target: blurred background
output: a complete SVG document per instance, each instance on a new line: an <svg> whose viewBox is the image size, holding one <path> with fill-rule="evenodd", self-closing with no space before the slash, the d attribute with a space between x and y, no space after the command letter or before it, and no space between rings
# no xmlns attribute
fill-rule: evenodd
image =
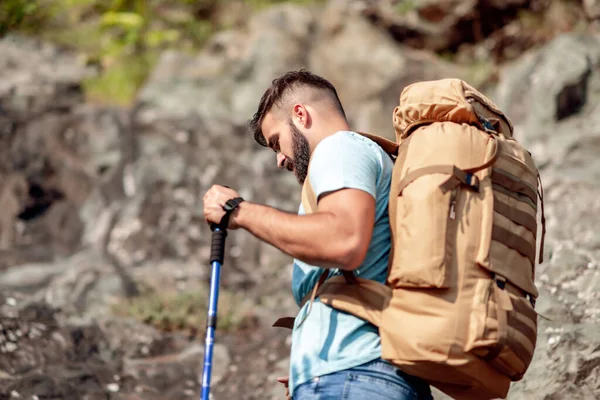
<svg viewBox="0 0 600 400"><path fill-rule="evenodd" d="M515 124L515 137L530 150L543 175L548 232L544 263L537 269L538 311L552 320L540 319L536 356L525 378L513 386L508 399L597 399L600 392L600 158L600 0L308 0L304 1L178 0L0 0L0 399L187 399L199 397L208 291L210 233L202 214L202 195L214 182L236 188L244 198L296 212L301 191L292 174L276 170L274 153L255 144L245 125L272 79L291 69L308 68L336 84L353 128L393 138L392 113L403 87L416 81L453 77L463 78L497 103ZM274 378L288 373L289 331L270 326L278 316L292 316L298 309L290 293L291 259L243 231L229 232L221 285L212 388L215 399L284 399L284 389Z"/></svg>

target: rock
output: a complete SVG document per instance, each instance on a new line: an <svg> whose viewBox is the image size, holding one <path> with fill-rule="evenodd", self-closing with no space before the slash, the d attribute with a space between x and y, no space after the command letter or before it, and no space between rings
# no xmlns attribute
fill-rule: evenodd
<svg viewBox="0 0 600 400"><path fill-rule="evenodd" d="M525 1L500 1L404 2L394 11L389 1L330 1L324 9L287 5L274 6L250 18L243 28L217 33L197 55L165 52L131 110L85 104L81 88L82 79L91 72L71 54L44 43L12 35L0 40L0 210L0 397L48 398L183 399L198 395L203 355L203 332L171 332L110 314L114 304L140 294L145 285L171 292L204 289L209 278L210 231L202 214L202 196L214 182L236 188L244 198L292 212L298 209L300 188L293 175L276 170L274 154L257 146L245 127L263 92L274 77L290 69L306 67L329 78L337 86L353 128L391 136L391 115L403 87L417 80L473 76L472 71L440 60L436 55L410 47L441 48L475 40L477 20L487 23L491 14L498 22L478 31L484 35L511 20ZM508 398L590 398L598 389L600 337L594 329L600 321L598 302L600 250L596 217L600 212L600 165L597 160L600 93L600 39L597 35L565 34L502 69L496 91L490 95L516 124L516 137L530 149L542 172L548 228L546 262L535 271L540 293L537 306L540 317L538 344L533 364L523 380L515 384ZM220 284L224 292L241 295L252 312L233 332L217 330L213 382L215 399L243 398L248 399L280 398L284 391L275 378L288 372L289 332L270 328L275 317L291 315L298 309L289 291L291 258L242 230L228 236Z"/></svg>
<svg viewBox="0 0 600 400"><path fill-rule="evenodd" d="M583 0L583 4L584 10L588 18L592 19L596 19L600 18L600 1L596 0Z"/></svg>
<svg viewBox="0 0 600 400"><path fill-rule="evenodd" d="M155 72L140 94L140 120L146 123L158 120L193 115L202 120L206 130L222 133L232 129L222 122L231 121L242 127L253 115L260 97L273 78L288 70L306 67L327 77L339 88L341 98L356 129L370 129L393 138L391 115L403 86L418 80L440 78L462 73L459 69L443 63L434 57L412 51L408 47L399 45L390 37L367 21L361 14L345 1L332 1L320 15L314 16L307 8L290 5L273 7L253 18L244 32L226 32L215 36L204 51L195 58L169 52L164 55ZM343 78L338 71L344 71Z"/></svg>
<svg viewBox="0 0 600 400"><path fill-rule="evenodd" d="M441 2L432 0L427 0L415 2L369 1L354 0L353 4L361 4L360 9L372 21L389 32L395 40L416 48L432 50L437 52L444 51L455 51L462 45L483 40L497 30L515 18L517 10L527 7L529 2L522 0L501 1L455 0Z"/></svg>
<svg viewBox="0 0 600 400"><path fill-rule="evenodd" d="M115 227L124 233L126 225L137 226L135 233L123 234L124 242L114 236L110 241L130 255L134 248L139 257L125 262L130 264L163 257L192 258L203 264L208 256L204 252L211 234L201 216L201 197L212 184L219 183L236 188L243 197L291 211L297 210L300 188L292 174L282 174L277 171L273 154L261 150L247 131L246 124L255 111L259 98L275 76L290 69L306 66L306 50L309 46L315 19L309 9L292 5L268 8L251 20L245 30L224 32L216 35L198 56L190 57L173 53L166 53L140 94L134 123L144 134L140 137L139 156L131 166L132 185L140 192L130 200L137 206L125 206L130 223L120 217ZM284 265L289 259L250 235L239 234L228 239L227 262L230 282L243 285L261 281L262 271L258 268L250 268L251 273L239 273L238 260L263 265L272 258L273 265Z"/></svg>
<svg viewBox="0 0 600 400"><path fill-rule="evenodd" d="M137 359L125 359L123 374L145 379L156 382L155 387L163 393L170 390L174 393L182 389L175 389L174 381L181 380L183 375L194 383L193 388L197 385L194 374L204 359L204 346L198 343L190 346L177 353ZM211 386L218 385L226 372L229 368L229 352L227 348L220 344L215 344L213 350L211 381Z"/></svg>
<svg viewBox="0 0 600 400"><path fill-rule="evenodd" d="M587 262L598 262L597 258L600 254L599 238L594 233L596 222L594 218L600 207L600 189L597 183L583 182L577 182L578 178L573 177L571 181L565 179L552 181L546 191L547 214L549 237L566 242L569 249L576 249L578 253L587 258ZM565 225L563 221L577 221L576 223ZM548 177L552 178L555 171L548 171ZM563 206L563 202L569 204L568 208Z"/></svg>
<svg viewBox="0 0 600 400"><path fill-rule="evenodd" d="M85 67L77 56L70 52L62 50L44 41L23 37L16 34L9 34L0 41L0 97L0 106L13 116L19 122L32 119L49 111L67 110L83 101L83 93L81 89L81 83L84 78L92 76L94 71Z"/></svg>
<svg viewBox="0 0 600 400"><path fill-rule="evenodd" d="M525 0L488 0L486 3L490 6L501 10L516 6L522 6L526 4L528 2Z"/></svg>
<svg viewBox="0 0 600 400"><path fill-rule="evenodd" d="M0 289L6 293L22 295L26 294L30 298L23 303L36 302L44 302L50 306L61 310L68 315L78 315L84 319L94 318L107 314L110 310L110 306L118 299L126 296L123 280L115 273L114 266L101 255L92 251L79 253L55 263L24 264L12 267L1 274Z"/></svg>
<svg viewBox="0 0 600 400"><path fill-rule="evenodd" d="M542 49L528 53L522 61L514 63L501 72L502 78L495 95L498 105L507 112L515 124L515 136L531 150L537 163L544 169L543 180L561 177L569 181L597 182L598 172L596 157L593 150L597 140L597 127L600 122L600 115L598 105L600 101L600 75L597 70L600 65L600 35L586 35L566 34L558 37Z"/></svg>
<svg viewBox="0 0 600 400"><path fill-rule="evenodd" d="M105 242L112 227L113 219L118 209L118 203L110 203L102 193L101 189L96 187L90 194L84 203L80 207L78 212L80 220L84 223L84 228L81 238L81 243L83 247L90 248L94 248L101 252L106 244Z"/></svg>
<svg viewBox="0 0 600 400"><path fill-rule="evenodd" d="M110 176L116 173L120 165L124 162L131 151L127 129L129 115L122 110L107 108L97 108L89 106L82 106L77 109L75 126L71 127L70 138L75 144L74 149L82 158L85 164L83 168L89 175L104 180L108 180Z"/></svg>
<svg viewBox="0 0 600 400"><path fill-rule="evenodd" d="M23 290L31 292L35 292L36 289L44 288L54 276L58 275L66 269L66 265L38 264L24 264L7 269L2 275L2 278L0 282L0 288L3 290Z"/></svg>
<svg viewBox="0 0 600 400"><path fill-rule="evenodd" d="M369 131L395 140L391 121L394 107L398 104L400 93L404 87L417 81L443 78L462 73L456 68L446 64L433 57L398 44L387 34L368 22L360 13L344 1L331 1L320 17L314 40L314 46L309 55L310 70L329 78L336 87L347 115L354 129L361 131Z"/></svg>
<svg viewBox="0 0 600 400"><path fill-rule="evenodd" d="M315 19L307 8L294 5L283 5L268 9L252 18L244 31L231 31L218 34L210 40L205 49L197 57L188 57L172 53L166 53L140 94L140 118L145 124L159 119L178 118L195 115L225 132L231 128L231 122L242 127L255 111L259 98L274 77L290 69L306 66L305 52Z"/></svg>
<svg viewBox="0 0 600 400"><path fill-rule="evenodd" d="M85 252L76 254L63 262L66 267L66 272L55 277L49 283L43 293L43 299L53 307L59 309L67 315L77 315L82 319L90 320L110 313L110 307L126 295L122 279L115 273L114 266L100 255L93 252Z"/></svg>
<svg viewBox="0 0 600 400"><path fill-rule="evenodd" d="M525 379L519 382L514 383L508 398L517 400L534 398L539 399L550 398L593 399L600 386L597 377L600 370L600 360L598 352L598 343L597 324L553 324L544 322L540 325L538 340L541 344L534 355L534 359Z"/></svg>
<svg viewBox="0 0 600 400"><path fill-rule="evenodd" d="M594 71L600 63L600 36L588 35L566 34L559 36L542 49L527 53L523 58L501 72L501 82L498 86L495 97L498 105L507 112L513 121L522 125L525 132L524 140L530 140L549 135L548 126L567 119L573 115L583 113L587 115L593 111L600 95L598 91L598 73ZM589 125L593 127L593 122L588 120Z"/></svg>
<svg viewBox="0 0 600 400"><path fill-rule="evenodd" d="M600 35L564 34L540 49L530 52L501 71L499 85L493 98L515 123L515 136L530 149L541 170L541 177L544 184L547 231L545 261L536 270L536 280L540 293L536 308L539 313L552 320L539 319L537 344L533 362L523 380L514 384L509 394L510 399L549 398L567 398L582 399L593 398L599 384L593 379L598 375L597 350L600 345L600 337L594 327L600 322L600 311L597 292L600 287L600 242L596 233L600 188L598 184L599 170L594 150L597 146L600 91Z"/></svg>
<svg viewBox="0 0 600 400"><path fill-rule="evenodd" d="M161 332L150 326L128 318L113 317L109 318L105 317L97 320L98 325L102 331L106 333L106 338L110 349L119 349L119 355L126 359L141 359L145 357L155 357L167 353L169 354L176 351L178 344L172 337L167 337Z"/></svg>
<svg viewBox="0 0 600 400"><path fill-rule="evenodd" d="M133 177L138 187L147 188L155 187L156 184L164 183L172 185L176 185L184 181L188 162L185 149L186 143L179 144L167 137L159 135L146 135L139 143L139 150L141 155L138 160L134 165L132 171Z"/></svg>
<svg viewBox="0 0 600 400"><path fill-rule="evenodd" d="M47 397L66 399L95 398L106 398L109 392L118 393L126 398L136 398L141 395L145 398L154 399L168 398L181 399L200 393L199 377L203 356L203 346L200 341L190 342L177 335L166 335L134 321L114 318L100 318L97 323L65 323L55 311L39 303L32 303L25 307L21 307L15 316L9 318L0 312L0 372L0 397L7 398L12 393L17 393L24 398ZM213 382L216 388L225 371L229 369L229 351L221 344L216 344L213 357Z"/></svg>
<svg viewBox="0 0 600 400"><path fill-rule="evenodd" d="M27 197L28 187L25 177L21 174L16 173L4 176L0 176L0 206L3 211L0 217L0 250L8 250L14 244L16 232L15 221L22 209L22 205L25 201Z"/></svg>
<svg viewBox="0 0 600 400"><path fill-rule="evenodd" d="M436 50L445 49L458 38L453 35L454 29L461 19L470 18L477 4L477 0L452 0L454 1L440 3L431 1L427 1L416 3L408 2L393 6L392 2L384 1L374 2L364 10L368 16L379 25L387 29L395 39L409 44L415 47Z"/></svg>
<svg viewBox="0 0 600 400"><path fill-rule="evenodd" d="M0 222L0 247L5 253L3 259L11 265L30 262L51 261L54 255L67 256L79 250L83 232L88 228L79 216L78 210L95 187L108 199L119 197L119 169L131 153L131 142L127 139L126 112L108 108L103 109L84 105L81 81L92 73L72 54L36 40L9 34L1 40L0 104L5 128L0 149L0 170L11 174L0 173L0 205L7 210ZM33 59L25 57L29 52L33 52Z"/></svg>

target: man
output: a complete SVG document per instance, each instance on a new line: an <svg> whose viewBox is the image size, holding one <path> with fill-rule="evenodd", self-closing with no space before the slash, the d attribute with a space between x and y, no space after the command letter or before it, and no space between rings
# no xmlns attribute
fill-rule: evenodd
<svg viewBox="0 0 600 400"><path fill-rule="evenodd" d="M261 98L257 112L249 125L257 142L275 151L278 166L293 172L301 185L308 178L318 200L316 212L307 215L301 204L297 215L243 200L230 214L229 229L243 228L294 258L292 290L298 305L316 284L323 268L332 268L336 275L342 270L351 271L358 277L385 282L390 248L390 233L387 209L393 162L376 143L350 130L342 105L335 89L329 81L305 70L287 73L275 80ZM292 334L289 378L281 378L293 400L318 399L365 399L376 400L431 399L429 385L405 374L381 359L380 339L376 327L363 320L320 303L317 298L308 314L308 302L300 310ZM223 207L228 200L240 197L233 189L215 185L204 195L204 213L208 222L219 223L225 212Z"/></svg>

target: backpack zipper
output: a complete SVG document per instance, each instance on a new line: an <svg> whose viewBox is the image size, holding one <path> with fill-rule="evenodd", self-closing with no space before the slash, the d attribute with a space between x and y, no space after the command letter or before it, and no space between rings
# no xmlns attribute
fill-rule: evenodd
<svg viewBox="0 0 600 400"><path fill-rule="evenodd" d="M450 214L449 216L452 221L456 218L456 213L455 209L458 187L456 187L451 191L450 200Z"/></svg>

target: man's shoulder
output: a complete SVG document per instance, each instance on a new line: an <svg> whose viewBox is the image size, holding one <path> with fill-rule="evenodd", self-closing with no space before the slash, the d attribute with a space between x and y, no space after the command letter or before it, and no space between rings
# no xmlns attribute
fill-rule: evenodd
<svg viewBox="0 0 600 400"><path fill-rule="evenodd" d="M329 136L322 141L327 142L341 144L346 144L350 145L355 144L367 144L372 141L364 136L354 131L347 130L343 131L339 131Z"/></svg>
<svg viewBox="0 0 600 400"><path fill-rule="evenodd" d="M363 190L376 197L377 183L383 173L387 170L384 159L385 155L376 143L357 133L349 131L340 131L320 141L312 155L308 175L316 195L318 196L322 193L343 188L355 188Z"/></svg>
<svg viewBox="0 0 600 400"><path fill-rule="evenodd" d="M359 153L377 157L378 155L378 144L354 131L339 131L325 138L320 142L315 151L319 154L326 156L326 153L330 153L335 152L344 155L351 155Z"/></svg>

